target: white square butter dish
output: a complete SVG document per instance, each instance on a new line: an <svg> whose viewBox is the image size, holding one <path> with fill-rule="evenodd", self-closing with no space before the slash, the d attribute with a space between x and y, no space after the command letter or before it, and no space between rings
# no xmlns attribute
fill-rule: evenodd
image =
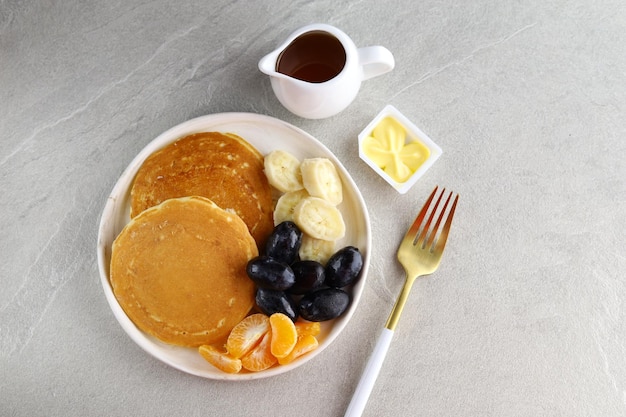
<svg viewBox="0 0 626 417"><path fill-rule="evenodd" d="M436 144L422 131L392 105L387 105L367 126L358 136L360 158L400 193L404 194L417 182L442 154L442 149Z"/></svg>

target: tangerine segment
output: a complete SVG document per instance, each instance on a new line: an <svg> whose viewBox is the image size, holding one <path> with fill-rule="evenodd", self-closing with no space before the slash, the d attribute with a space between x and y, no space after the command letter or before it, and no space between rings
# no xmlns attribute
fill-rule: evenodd
<svg viewBox="0 0 626 417"><path fill-rule="evenodd" d="M292 350L296 344L298 336L294 323L288 316L282 313L274 313L269 318L272 337L271 338L271 354L277 358L282 358L288 355Z"/></svg>
<svg viewBox="0 0 626 417"><path fill-rule="evenodd" d="M271 350L271 340L272 334L269 330L263 337L260 343L253 348L250 352L241 358L241 362L244 369L255 372L264 370L272 366L277 362L277 358L272 355Z"/></svg>
<svg viewBox="0 0 626 417"><path fill-rule="evenodd" d="M313 322L300 320L295 323L296 330L299 337L305 335L318 336L321 331L321 327L320 322Z"/></svg>
<svg viewBox="0 0 626 417"><path fill-rule="evenodd" d="M286 356L278 359L279 365L285 365L291 362L297 358L317 348L319 344L317 339L313 336L308 334L298 338L298 340L295 346L290 353Z"/></svg>
<svg viewBox="0 0 626 417"><path fill-rule="evenodd" d="M260 313L251 315L245 318L234 327L228 337L226 344L226 348L229 354L235 358L241 358L254 348L265 334L270 330L270 325L269 318L265 315Z"/></svg>
<svg viewBox="0 0 626 417"><path fill-rule="evenodd" d="M201 345L198 350L201 356L208 362L222 371L229 373L238 373L242 368L242 364L241 360L234 358L210 345Z"/></svg>

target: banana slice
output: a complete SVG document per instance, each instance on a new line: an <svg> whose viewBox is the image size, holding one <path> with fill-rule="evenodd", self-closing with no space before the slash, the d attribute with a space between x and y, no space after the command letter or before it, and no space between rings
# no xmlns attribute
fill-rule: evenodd
<svg viewBox="0 0 626 417"><path fill-rule="evenodd" d="M270 184L277 189L284 193L303 189L302 177L300 169L300 161L294 155L282 150L275 150L266 155L264 159L264 163L265 173Z"/></svg>
<svg viewBox="0 0 626 417"><path fill-rule="evenodd" d="M300 260L311 260L316 261L324 265L326 264L335 251L335 241L322 240L314 238L306 234L303 234L302 241L299 251Z"/></svg>
<svg viewBox="0 0 626 417"><path fill-rule="evenodd" d="M300 168L303 186L311 196L318 197L327 201L334 205L340 204L343 200L342 187L342 183L335 166L328 158L310 158L302 161Z"/></svg>
<svg viewBox="0 0 626 417"><path fill-rule="evenodd" d="M288 192L280 196L276 203L273 215L274 223L275 226L285 221L293 221L294 208L305 198L310 197L307 191L303 189L295 191Z"/></svg>
<svg viewBox="0 0 626 417"><path fill-rule="evenodd" d="M314 238L323 240L334 241L341 238L345 235L345 224L341 213L337 207L328 201L317 197L310 196L301 200L295 208L293 214L293 220L303 232Z"/></svg>

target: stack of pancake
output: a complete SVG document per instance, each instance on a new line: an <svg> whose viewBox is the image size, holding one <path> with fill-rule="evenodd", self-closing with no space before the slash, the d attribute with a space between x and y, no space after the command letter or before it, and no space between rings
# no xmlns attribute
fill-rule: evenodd
<svg viewBox="0 0 626 417"><path fill-rule="evenodd" d="M187 136L165 147L148 157L137 173L131 191L131 220L116 239L112 250L110 280L116 298L130 319L142 330L168 343L184 346L197 346L219 342L225 338L233 327L247 315L254 304L254 286L245 273L247 261L257 255L273 228L271 188L263 171L263 156L244 139L232 134L208 132Z"/></svg>

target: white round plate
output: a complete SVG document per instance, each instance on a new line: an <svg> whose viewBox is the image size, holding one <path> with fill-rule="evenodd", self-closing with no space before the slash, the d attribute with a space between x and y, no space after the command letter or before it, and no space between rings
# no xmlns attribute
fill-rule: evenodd
<svg viewBox="0 0 626 417"><path fill-rule="evenodd" d="M171 128L149 143L133 160L120 177L107 201L103 211L99 228L97 248L101 282L108 302L117 320L132 340L147 352L165 363L184 372L206 378L226 380L246 380L262 378L287 372L314 358L332 343L348 323L358 305L364 286L370 259L371 236L369 216L363 198L354 182L342 164L324 145L302 130L283 121L267 116L245 113L223 113L198 117ZM112 242L129 221L130 203L130 191L135 175L145 159L155 151L186 135L207 131L229 132L241 136L254 146L264 155L273 150L280 149L290 152L300 159L311 157L326 157L334 162L342 178L344 189L344 200L339 207L343 214L346 225L346 236L337 243L337 248L349 245L359 248L365 259L360 279L351 290L352 301L347 311L337 319L322 323L322 331L318 338L320 347L287 365L277 365L267 370L254 373L227 374L215 368L203 359L196 349L166 344L138 329L126 315L116 300L109 282L109 272Z"/></svg>

